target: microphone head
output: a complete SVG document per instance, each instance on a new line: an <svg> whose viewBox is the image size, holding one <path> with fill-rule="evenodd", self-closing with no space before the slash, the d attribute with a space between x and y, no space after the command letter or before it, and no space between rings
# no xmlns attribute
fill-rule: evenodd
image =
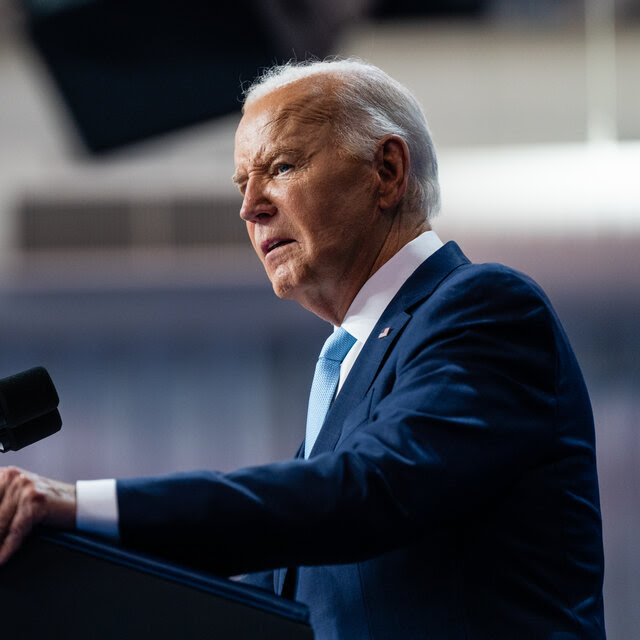
<svg viewBox="0 0 640 640"><path fill-rule="evenodd" d="M61 417L57 409L54 410L14 427L8 427L0 428L0 452L15 451L40 440L60 430L62 423Z"/></svg>
<svg viewBox="0 0 640 640"><path fill-rule="evenodd" d="M59 400L57 392L47 371L42 367L36 367L0 380L0 427L5 426L10 428L30 421L44 414L51 412L58 406Z"/></svg>

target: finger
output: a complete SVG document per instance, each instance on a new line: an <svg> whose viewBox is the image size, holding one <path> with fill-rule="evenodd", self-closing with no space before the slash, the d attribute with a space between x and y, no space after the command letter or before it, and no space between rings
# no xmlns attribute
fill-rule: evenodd
<svg viewBox="0 0 640 640"><path fill-rule="evenodd" d="M20 482L20 470L15 468L5 468L0 479L0 486L2 489L2 495L0 495L0 541L4 538L7 533L17 509L17 499L16 490L17 486Z"/></svg>
<svg viewBox="0 0 640 640"><path fill-rule="evenodd" d="M44 512L43 497L36 489L32 477L18 469L13 468L4 472L4 493L2 502L0 506L0 564L4 563L19 547L23 539L31 530L38 517L42 518Z"/></svg>
<svg viewBox="0 0 640 640"><path fill-rule="evenodd" d="M18 549L21 545L24 539L31 531L36 524L41 520L44 512L41 500L31 485L23 485L22 490L20 494L14 516L11 521L7 534L0 548L0 565L4 564Z"/></svg>
<svg viewBox="0 0 640 640"><path fill-rule="evenodd" d="M25 511L24 509L13 522L0 548L0 566L4 565L7 561L20 547L24 539L33 527L33 518L25 514L20 517Z"/></svg>
<svg viewBox="0 0 640 640"><path fill-rule="evenodd" d="M2 467L0 470L0 503L1 503L6 493L8 488L11 484L13 480L20 472L20 470L14 467Z"/></svg>
<svg viewBox="0 0 640 640"><path fill-rule="evenodd" d="M18 506L16 502L8 499L0 503L0 542L5 538L9 531Z"/></svg>
<svg viewBox="0 0 640 640"><path fill-rule="evenodd" d="M9 559L20 547L22 543L23 537L11 530L4 540L0 548L0 566L4 565Z"/></svg>

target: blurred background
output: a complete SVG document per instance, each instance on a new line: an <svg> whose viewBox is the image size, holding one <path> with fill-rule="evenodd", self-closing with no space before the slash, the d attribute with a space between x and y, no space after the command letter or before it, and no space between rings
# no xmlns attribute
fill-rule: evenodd
<svg viewBox="0 0 640 640"><path fill-rule="evenodd" d="M606 553L605 596L608 634L614 640L638 637L640 626L640 330L640 2L636 0L300 0L237 0L224 10L196 0L0 0L0 378L39 364L47 367L59 391L64 424L61 433L0 460L64 479L131 476L207 467L223 470L290 457L302 438L312 370L329 326L290 302L277 301L247 241L237 213L241 202L231 183L233 134L239 118L240 90L264 65L294 56L355 55L377 64L413 90L423 104L439 150L444 208L434 227L445 241L454 238L474 261L501 261L529 273L545 287L568 331L590 390L596 421Z"/></svg>

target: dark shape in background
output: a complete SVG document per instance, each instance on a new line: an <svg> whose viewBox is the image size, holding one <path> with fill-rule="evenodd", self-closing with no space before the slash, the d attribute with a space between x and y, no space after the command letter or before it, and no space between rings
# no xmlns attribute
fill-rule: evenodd
<svg viewBox="0 0 640 640"><path fill-rule="evenodd" d="M369 0L236 0L226 3L214 3L206 0L21 0L27 14L30 35L55 80L86 147L93 153L104 152L160 134L239 110L241 102L241 84L249 83L260 69L290 58L323 57L332 51L336 39L347 24L374 9L379 18L393 17L478 14L483 0L462 0L373 2Z"/></svg>
<svg viewBox="0 0 640 640"><path fill-rule="evenodd" d="M483 17L487 10L488 0L382 0L376 3L373 15L379 18L392 18L423 17L427 16L435 18L440 17L448 18L457 17Z"/></svg>
<svg viewBox="0 0 640 640"><path fill-rule="evenodd" d="M44 8L45 3L27 2L30 33L54 78L74 119L82 139L91 152L101 152L181 127L238 110L240 103L240 83L252 80L258 69L271 63L277 55L277 51L245 0L215 5L197 0L170 1L166 0L91 1L58 3L58 9Z"/></svg>

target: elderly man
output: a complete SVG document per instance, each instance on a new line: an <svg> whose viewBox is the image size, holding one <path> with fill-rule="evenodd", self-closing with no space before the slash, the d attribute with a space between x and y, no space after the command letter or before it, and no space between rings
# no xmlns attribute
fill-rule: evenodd
<svg viewBox="0 0 640 640"><path fill-rule="evenodd" d="M335 326L318 362L310 396L306 438L295 460L222 474L207 471L150 479L77 484L77 489L13 469L5 470L0 485L0 562L6 561L35 522L44 522L120 536L123 542L225 574L249 573L246 580L309 604L316 638L541 639L604 639L602 599L602 544L592 415L581 373L557 317L543 292L529 278L497 264L473 265L453 242L443 245L429 224L439 205L436 159L424 117L413 95L379 69L353 60L278 66L249 89L236 138L234 179L244 197L240 214L277 295L292 299Z"/></svg>

